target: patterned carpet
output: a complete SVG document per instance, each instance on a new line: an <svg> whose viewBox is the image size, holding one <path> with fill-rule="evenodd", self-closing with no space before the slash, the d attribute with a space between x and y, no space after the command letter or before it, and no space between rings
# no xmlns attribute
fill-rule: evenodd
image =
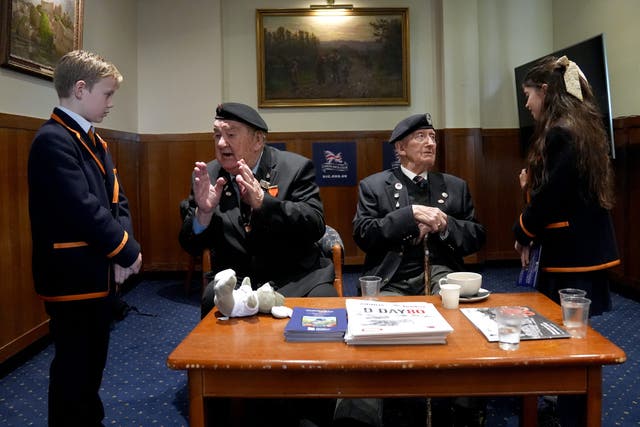
<svg viewBox="0 0 640 427"><path fill-rule="evenodd" d="M199 321L199 289L194 285L188 298L184 294L181 277L159 279L148 277L125 295L125 300L144 314L132 312L122 321L115 324L112 334L108 360L101 392L106 414L105 426L188 426L188 401L186 373L166 368L166 357ZM614 294L614 310L592 320L592 326L627 352L626 364L603 367L603 426L640 426L640 303ZM48 370L53 354L53 347L44 340L0 366L0 426L46 426ZM518 399L496 398L488 402L487 427L509 427L518 425ZM519 269L513 266L494 266L482 268L484 287L494 292L522 292L514 285ZM358 274L357 270L345 268L345 293L353 295Z"/></svg>

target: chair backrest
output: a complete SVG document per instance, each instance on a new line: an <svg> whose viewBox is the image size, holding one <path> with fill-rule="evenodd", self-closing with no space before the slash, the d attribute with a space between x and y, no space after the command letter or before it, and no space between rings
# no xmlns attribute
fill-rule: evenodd
<svg viewBox="0 0 640 427"><path fill-rule="evenodd" d="M338 244L343 252L344 250L344 245L340 235L337 230L326 224L324 236L317 242L322 251L325 256L331 258L333 250L334 245Z"/></svg>
<svg viewBox="0 0 640 427"><path fill-rule="evenodd" d="M189 203L188 199L184 199L180 201L180 206L179 204L180 210L180 214L183 221L184 221L189 209Z"/></svg>
<svg viewBox="0 0 640 427"><path fill-rule="evenodd" d="M318 244L325 256L332 259L334 266L335 277L334 282L334 286L339 296L343 297L343 289L342 268L344 256L344 244L338 231L326 224L325 233L323 236L318 242Z"/></svg>

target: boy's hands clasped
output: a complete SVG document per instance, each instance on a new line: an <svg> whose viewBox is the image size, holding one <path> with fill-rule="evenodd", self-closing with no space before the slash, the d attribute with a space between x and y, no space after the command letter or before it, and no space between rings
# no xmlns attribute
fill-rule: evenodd
<svg viewBox="0 0 640 427"><path fill-rule="evenodd" d="M140 252L135 262L128 267L123 267L117 264L114 265L114 271L115 281L117 285L124 283L128 277L139 272L142 264L142 256Z"/></svg>

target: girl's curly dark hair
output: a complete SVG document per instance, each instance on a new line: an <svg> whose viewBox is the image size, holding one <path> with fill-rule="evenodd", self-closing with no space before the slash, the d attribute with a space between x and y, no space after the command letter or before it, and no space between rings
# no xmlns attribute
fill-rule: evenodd
<svg viewBox="0 0 640 427"><path fill-rule="evenodd" d="M530 87L541 89L543 85L547 85L540 116L536 122L536 126L528 155L529 173L529 186L534 190L544 184L547 178L545 159L545 136L551 127L560 126L569 130L573 136L577 160L577 169L580 176L586 183L582 196L587 200L595 198L602 207L608 209L613 207L615 199L613 188L613 173L609 155L609 140L603 125L603 118L598 108L590 85L581 74L579 78L583 101L568 93L565 85L564 74L567 68L566 63L553 56L549 56L541 60L529 70L522 83L523 87Z"/></svg>

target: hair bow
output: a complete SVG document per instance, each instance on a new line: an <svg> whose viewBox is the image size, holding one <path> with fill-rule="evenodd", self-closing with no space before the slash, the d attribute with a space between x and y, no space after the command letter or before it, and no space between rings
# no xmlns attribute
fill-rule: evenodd
<svg viewBox="0 0 640 427"><path fill-rule="evenodd" d="M580 75L586 82L586 77L578 66L575 62L569 60L566 55L558 59L557 64L565 67L564 80L567 92L575 97L581 101L583 100L582 90L580 84Z"/></svg>

